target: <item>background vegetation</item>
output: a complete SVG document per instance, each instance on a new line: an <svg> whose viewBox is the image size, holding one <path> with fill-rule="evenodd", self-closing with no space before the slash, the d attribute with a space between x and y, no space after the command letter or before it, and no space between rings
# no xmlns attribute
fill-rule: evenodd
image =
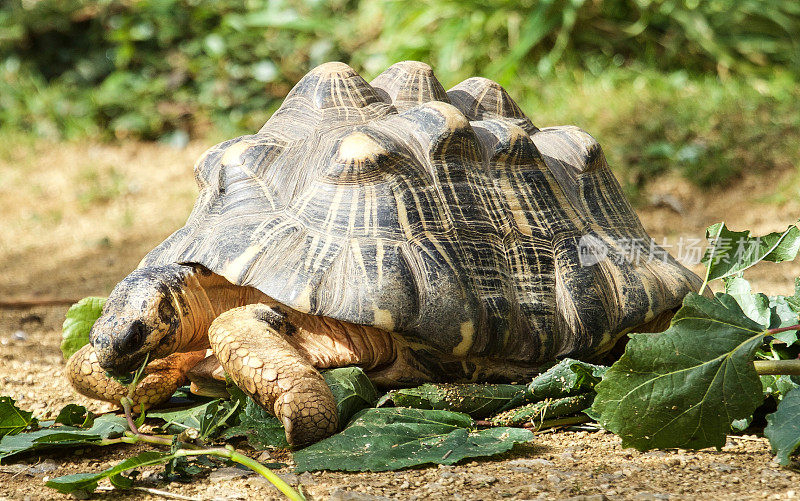
<svg viewBox="0 0 800 501"><path fill-rule="evenodd" d="M407 2L395 0L272 1L190 0L9 0L0 5L0 127L58 140L90 137L162 140L181 147L191 136L212 140L257 130L299 78L312 67L327 60L344 60L370 78L397 60L418 59L431 63L446 88L473 74L496 79L508 88L537 125L578 124L596 135L628 185L634 188L666 170L675 168L700 185L721 184L743 172L792 166L799 157L800 117L796 104L800 99L800 4L794 0L444 0Z"/></svg>

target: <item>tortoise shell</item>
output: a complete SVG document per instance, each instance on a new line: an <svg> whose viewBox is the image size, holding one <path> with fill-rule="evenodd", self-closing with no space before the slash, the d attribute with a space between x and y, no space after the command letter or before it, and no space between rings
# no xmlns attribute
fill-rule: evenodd
<svg viewBox="0 0 800 501"><path fill-rule="evenodd" d="M679 306L686 293L697 288L701 280L652 243L611 172L599 145L589 134L575 127L536 128L499 84L484 78L469 78L446 92L427 64L403 61L392 66L369 83L344 63L325 63L304 76L257 134L240 137L210 148L194 166L200 193L187 223L146 256L140 265L195 262L239 285L252 286L295 310L393 331L415 344L458 357L483 357L535 365L563 356L584 357L608 350L623 333Z"/></svg>

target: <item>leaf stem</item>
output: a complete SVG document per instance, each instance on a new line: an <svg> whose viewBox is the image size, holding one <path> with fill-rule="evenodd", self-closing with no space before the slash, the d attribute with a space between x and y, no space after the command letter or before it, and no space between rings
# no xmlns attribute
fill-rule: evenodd
<svg viewBox="0 0 800 501"><path fill-rule="evenodd" d="M125 396L120 399L120 404L122 405L123 409L129 428L132 433L136 435L140 435L138 428L132 416L132 401L129 396Z"/></svg>
<svg viewBox="0 0 800 501"><path fill-rule="evenodd" d="M580 424L592 421L592 419L585 415L578 415L576 416L572 416L543 421L539 423L531 422L525 423L524 428L531 429L534 431L539 431L544 429L565 426Z"/></svg>
<svg viewBox="0 0 800 501"><path fill-rule="evenodd" d="M305 501L305 497L300 493L289 485L280 477L257 461L249 457L234 450L230 445L224 448L217 448L193 450L182 449L175 452L174 456L184 456L211 455L226 458L249 468L264 477L292 501Z"/></svg>
<svg viewBox="0 0 800 501"><path fill-rule="evenodd" d="M800 361L798 358L793 360L756 360L753 362L755 367L756 372L760 375L800 375Z"/></svg>
<svg viewBox="0 0 800 501"><path fill-rule="evenodd" d="M796 324L791 326L769 329L766 331L766 335L772 335L783 332L795 330L800 330L800 324Z"/></svg>

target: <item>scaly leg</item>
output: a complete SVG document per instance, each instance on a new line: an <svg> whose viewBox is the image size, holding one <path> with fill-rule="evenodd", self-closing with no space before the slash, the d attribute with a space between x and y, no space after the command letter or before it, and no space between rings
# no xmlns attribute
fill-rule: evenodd
<svg viewBox="0 0 800 501"><path fill-rule="evenodd" d="M263 304L254 304L226 311L212 323L209 333L211 347L225 371L241 389L253 397L256 402L279 418L284 425L288 442L294 446L308 445L336 432L338 427L336 403L330 389L316 368L358 365L368 368L390 363L395 357L391 335L385 332L301 313L278 306L269 307Z"/></svg>
<svg viewBox="0 0 800 501"><path fill-rule="evenodd" d="M146 409L168 400L178 387L186 383L186 373L196 364L205 358L205 350L191 352L176 353L149 363L145 369L145 375L134 390L132 397L136 410L141 406ZM71 356L67 362L65 373L72 386L80 393L91 398L107 401L119 405L121 398L127 395L128 388L106 375L106 371L100 367L95 351L91 345L86 345Z"/></svg>

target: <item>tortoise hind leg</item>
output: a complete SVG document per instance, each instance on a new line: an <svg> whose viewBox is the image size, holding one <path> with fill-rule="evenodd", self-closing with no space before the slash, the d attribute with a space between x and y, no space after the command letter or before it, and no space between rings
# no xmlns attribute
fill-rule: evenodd
<svg viewBox="0 0 800 501"><path fill-rule="evenodd" d="M310 358L308 351L325 354L340 359L341 365L358 362L356 355L351 361L332 350L319 348L325 345L325 336L315 336L306 330L291 323L277 307L273 309L263 304L253 304L230 310L218 316L209 329L209 340L212 348L225 371L240 388L253 397L256 402L276 416L284 424L287 441L294 446L304 446L331 435L339 429L336 403L330 389ZM299 333L305 345L311 344L310 349L298 345L298 340L292 338L293 333Z"/></svg>

